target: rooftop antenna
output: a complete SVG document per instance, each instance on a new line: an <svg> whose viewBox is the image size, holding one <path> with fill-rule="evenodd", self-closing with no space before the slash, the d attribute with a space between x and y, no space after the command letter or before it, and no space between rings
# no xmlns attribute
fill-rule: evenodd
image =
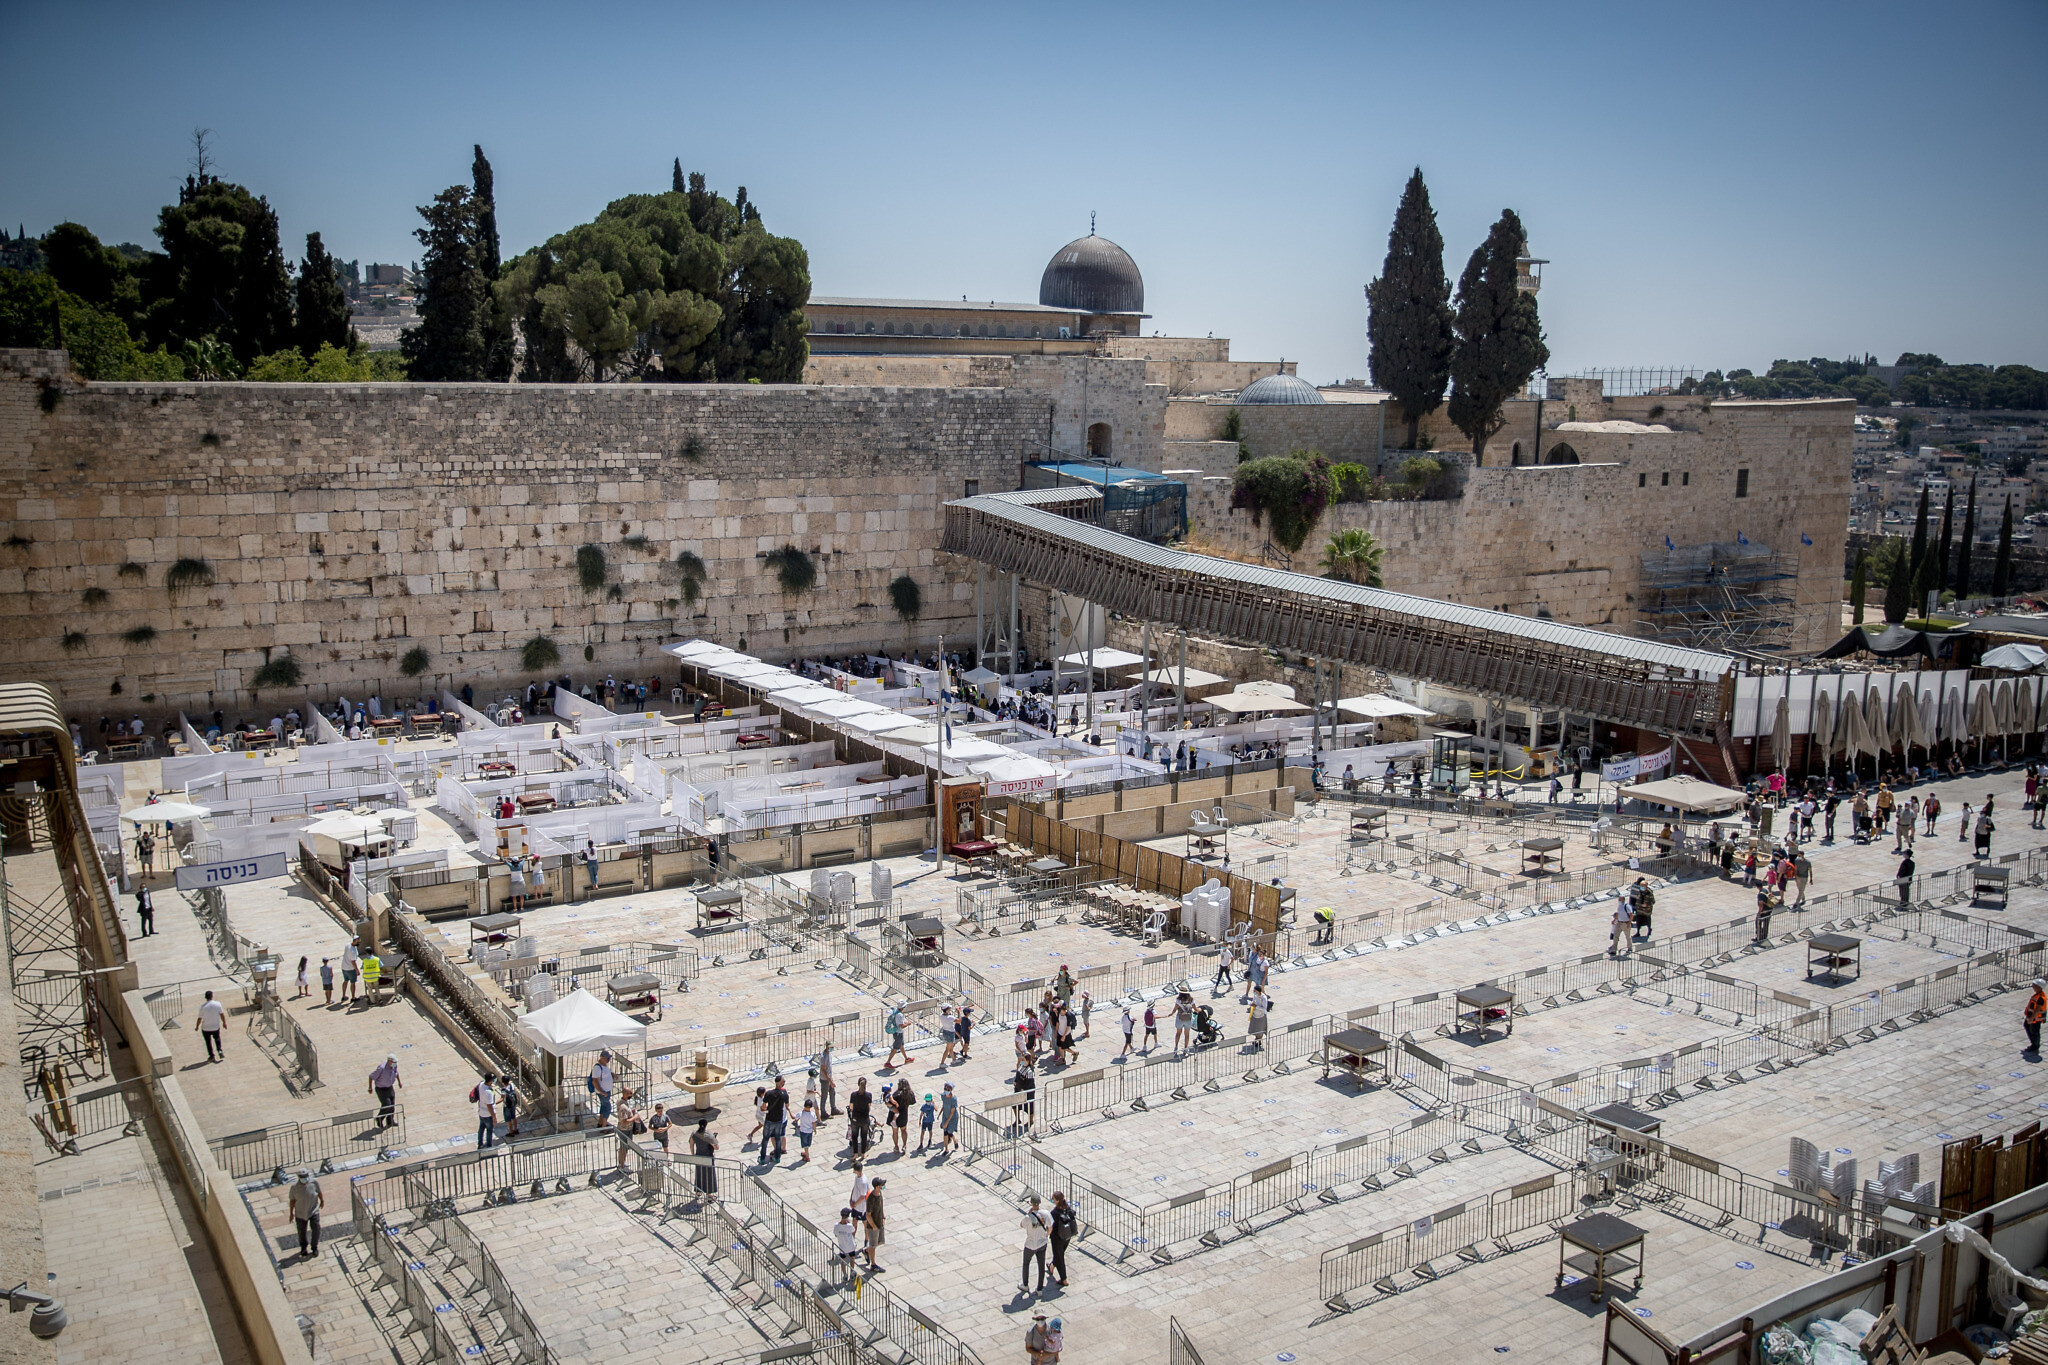
<svg viewBox="0 0 2048 1365"><path fill-rule="evenodd" d="M1096 212L1091 209L1090 236L1096 235Z"/></svg>

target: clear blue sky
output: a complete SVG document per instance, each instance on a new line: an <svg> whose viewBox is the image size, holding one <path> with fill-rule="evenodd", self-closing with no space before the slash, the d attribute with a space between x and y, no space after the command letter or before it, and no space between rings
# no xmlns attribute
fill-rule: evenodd
<svg viewBox="0 0 2048 1365"><path fill-rule="evenodd" d="M745 183L772 228L807 244L818 294L1033 299L1043 264L1090 216L1140 263L1155 329L1232 337L1237 357L1294 359L1316 381L1366 374L1362 285L1377 272L1401 182L1418 163L1433 189L1453 278L1502 206L1518 210L1549 267L1541 303L1556 372L1623 363L1764 368L1774 357L1932 349L1948 359L2048 365L2048 4L1776 3L1752 5L1022 6L803 5L8 6L0 62L11 130L0 142L0 220L38 230L75 218L109 241L143 242L186 169L190 128L211 127L221 173L269 197L295 258L314 228L342 258L412 261L415 206L467 175L473 141L492 157L507 255L591 216L612 197L667 187L672 156L727 192Z"/></svg>

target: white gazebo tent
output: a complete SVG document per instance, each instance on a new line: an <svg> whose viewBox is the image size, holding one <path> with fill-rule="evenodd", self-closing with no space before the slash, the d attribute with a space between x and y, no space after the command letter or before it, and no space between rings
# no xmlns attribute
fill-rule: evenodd
<svg viewBox="0 0 2048 1365"><path fill-rule="evenodd" d="M1693 820L1709 819L1713 815L1739 809L1745 800L1745 792L1684 775L1677 775L1665 779L1634 783L1619 788L1618 799L1637 799L1654 805L1672 808L1679 812L1681 829Z"/></svg>
<svg viewBox="0 0 2048 1365"><path fill-rule="evenodd" d="M1384 694L1366 694L1356 697L1339 699L1336 703L1337 708L1348 713L1371 719L1395 717L1426 717L1434 714L1426 709Z"/></svg>
<svg viewBox="0 0 2048 1365"><path fill-rule="evenodd" d="M563 1075L563 1059L608 1051L644 1049L647 1027L581 988L554 1003L525 1015L518 1020L519 1033L534 1042L542 1053L543 1082L551 1097L559 1097L568 1084ZM623 1084L628 1067L614 1066L614 1074Z"/></svg>

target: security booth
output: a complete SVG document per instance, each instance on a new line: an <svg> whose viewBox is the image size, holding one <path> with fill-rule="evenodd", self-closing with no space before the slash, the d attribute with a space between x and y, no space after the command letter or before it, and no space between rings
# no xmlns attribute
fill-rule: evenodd
<svg viewBox="0 0 2048 1365"><path fill-rule="evenodd" d="M909 915L884 926L885 954L911 968L926 968L939 966L945 961L944 928L942 921L934 916Z"/></svg>
<svg viewBox="0 0 2048 1365"><path fill-rule="evenodd" d="M1470 784L1475 747L1479 742L1476 736L1454 731L1436 731L1431 738L1430 782L1433 786L1455 792Z"/></svg>

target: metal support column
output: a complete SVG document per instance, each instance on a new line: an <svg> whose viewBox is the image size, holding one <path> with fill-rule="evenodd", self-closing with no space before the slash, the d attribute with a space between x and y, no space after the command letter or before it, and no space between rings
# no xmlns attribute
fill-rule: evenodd
<svg viewBox="0 0 2048 1365"><path fill-rule="evenodd" d="M1009 648L1008 669L1011 683L1014 688L1020 658L1019 647L1019 614L1018 593L1019 575L1013 572L1010 576L1010 598L1008 622L1009 630Z"/></svg>
<svg viewBox="0 0 2048 1365"><path fill-rule="evenodd" d="M1151 686L1149 675L1152 669L1151 647L1152 623L1148 620L1143 624L1141 642L1141 667L1139 692L1140 714L1140 734L1149 733L1149 701Z"/></svg>
<svg viewBox="0 0 2048 1365"><path fill-rule="evenodd" d="M975 604L976 620L974 667L983 667L983 656L987 648L987 637L985 631L983 610L985 567L977 560Z"/></svg>
<svg viewBox="0 0 2048 1365"><path fill-rule="evenodd" d="M1187 637L1184 628L1180 633L1179 643L1178 714L1177 728L1185 729L1186 723L1187 657Z"/></svg>

